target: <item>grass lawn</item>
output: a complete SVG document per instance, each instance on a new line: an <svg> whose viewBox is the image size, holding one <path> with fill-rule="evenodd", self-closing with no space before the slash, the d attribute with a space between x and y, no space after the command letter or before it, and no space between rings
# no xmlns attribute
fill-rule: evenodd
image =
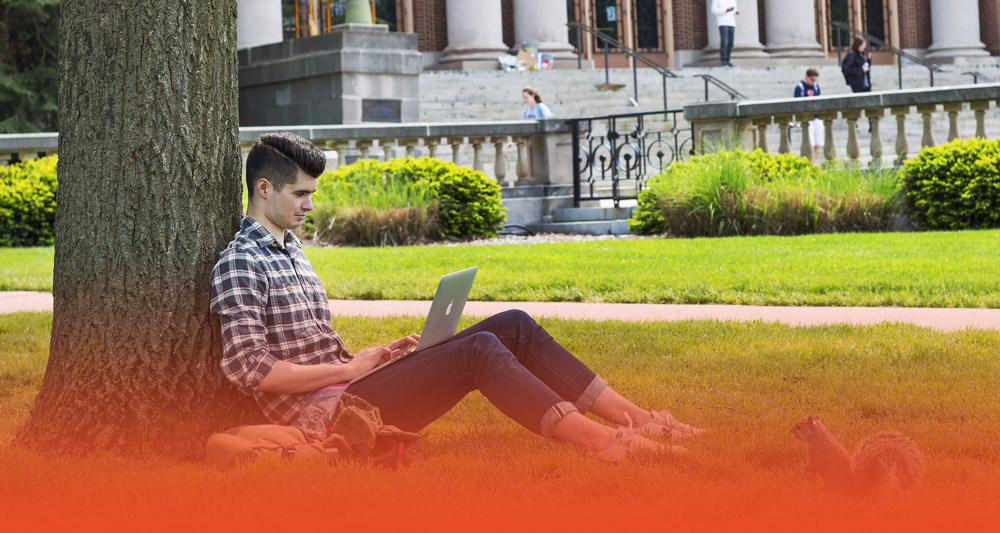
<svg viewBox="0 0 1000 533"><path fill-rule="evenodd" d="M0 516L17 530L52 530L71 523L74 530L291 530L356 528L360 521L369 529L538 531L729 530L794 531L893 530L916 531L995 529L995 522L984 522L1000 500L1000 402L995 401L1000 382L1000 331L941 333L905 325L794 328L776 324L701 321L644 323L539 320L557 338L626 395L645 405L668 408L681 419L712 430L686 444L693 452L686 458L639 457L618 465L603 464L572 447L547 441L509 422L476 393L424 432L425 459L408 469L396 473L350 463L331 468L262 461L220 474L201 464L108 457L50 457L7 445L17 426L23 422L45 367L51 313L0 315ZM893 428L912 436L927 455L927 477L915 495L875 502L846 500L824 496L817 481L804 475L805 446L788 433L792 424L809 414L818 414L849 449L867 434ZM334 323L352 350L415 330L419 318L337 318Z"/></svg>
<svg viewBox="0 0 1000 533"><path fill-rule="evenodd" d="M1000 233L996 230L953 232L858 234L831 234L790 237L750 237L686 239L639 239L533 244L418 246L387 248L308 248L306 252L333 298L360 299L432 299L439 275L474 265L481 267L470 297L475 300L512 301L571 301L649 303L709 303L774 305L953 307L1000 307ZM0 249L0 290L51 290L52 248Z"/></svg>

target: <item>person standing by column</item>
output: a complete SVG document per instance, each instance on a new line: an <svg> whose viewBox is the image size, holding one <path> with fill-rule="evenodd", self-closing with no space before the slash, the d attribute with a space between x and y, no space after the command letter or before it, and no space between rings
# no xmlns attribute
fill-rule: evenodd
<svg viewBox="0 0 1000 533"><path fill-rule="evenodd" d="M739 13L737 4L737 0L712 0L711 12L715 15L720 34L720 58L722 66L734 67L730 60L735 38L735 31L736 17Z"/></svg>
<svg viewBox="0 0 1000 533"><path fill-rule="evenodd" d="M818 82L819 72L813 68L809 68L806 72L805 78L797 84L794 90L794 98L820 96L821 92ZM813 151L814 161L823 142L823 125L817 114L810 123L809 128L809 135Z"/></svg>

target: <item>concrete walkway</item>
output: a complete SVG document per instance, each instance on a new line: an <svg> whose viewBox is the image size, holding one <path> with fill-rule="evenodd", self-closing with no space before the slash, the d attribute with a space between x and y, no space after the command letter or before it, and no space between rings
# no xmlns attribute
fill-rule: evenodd
<svg viewBox="0 0 1000 533"><path fill-rule="evenodd" d="M568 302L468 302L464 314L472 316L487 316L509 309L521 309L532 315L576 319L644 321L649 320L717 320L778 322L794 326L807 326L829 324L871 325L885 322L896 323L907 323L943 331L963 330L967 328L1000 330L1000 309L860 307L796 307L774 306L572 303ZM430 306L430 301L380 301L330 300L332 314L343 316L361 316L426 315ZM0 292L0 313L52 310L52 299L51 293L27 292Z"/></svg>

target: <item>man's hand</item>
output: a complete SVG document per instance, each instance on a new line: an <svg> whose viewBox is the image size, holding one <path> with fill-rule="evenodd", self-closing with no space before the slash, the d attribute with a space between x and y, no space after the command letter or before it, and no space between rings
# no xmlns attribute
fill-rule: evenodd
<svg viewBox="0 0 1000 533"><path fill-rule="evenodd" d="M387 346L389 353L387 357L382 360L384 361L388 361L396 358L415 349L420 339L420 335L414 333L405 337L398 339Z"/></svg>
<svg viewBox="0 0 1000 533"><path fill-rule="evenodd" d="M726 12L729 12L734 10L736 8L732 7L728 7L730 8L727 8Z"/></svg>

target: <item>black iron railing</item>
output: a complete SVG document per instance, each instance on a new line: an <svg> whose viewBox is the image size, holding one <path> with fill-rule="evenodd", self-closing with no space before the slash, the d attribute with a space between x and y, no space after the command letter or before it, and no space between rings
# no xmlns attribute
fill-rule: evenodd
<svg viewBox="0 0 1000 533"><path fill-rule="evenodd" d="M622 199L636 199L650 177L664 171L677 160L686 158L693 153L693 130L678 128L678 121L683 115L683 109L571 119L567 120L572 132L574 207L579 207L582 200L613 200L616 208ZM653 115L662 115L667 119L661 131L655 131Z"/></svg>

